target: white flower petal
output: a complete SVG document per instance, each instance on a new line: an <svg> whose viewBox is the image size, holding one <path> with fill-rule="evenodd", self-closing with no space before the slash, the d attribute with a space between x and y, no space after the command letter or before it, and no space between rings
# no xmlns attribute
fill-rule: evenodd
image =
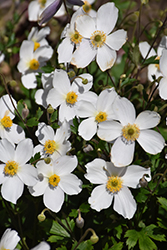
<svg viewBox="0 0 167 250"><path fill-rule="evenodd" d="M157 112L146 110L142 112L137 116L135 123L139 128L140 130L145 129L153 128L154 127L158 125L160 121L161 117L160 116Z"/></svg>
<svg viewBox="0 0 167 250"><path fill-rule="evenodd" d="M162 52L162 57L161 55L159 63L160 69L160 70L165 77L167 77L166 64L167 66L167 51L165 48Z"/></svg>
<svg viewBox="0 0 167 250"><path fill-rule="evenodd" d="M90 64L95 57L97 53L97 50L92 48L89 40L83 39L79 46L75 51L73 54L71 61L71 64L75 65L78 68L84 68Z"/></svg>
<svg viewBox="0 0 167 250"><path fill-rule="evenodd" d="M159 70L156 64L151 64L149 65L148 66L148 79L152 82L153 81L153 77L152 77L154 74L157 80L161 75L162 77L162 74Z"/></svg>
<svg viewBox="0 0 167 250"><path fill-rule="evenodd" d="M76 116L75 105L69 105L65 102L63 102L60 107L59 110L59 120L62 122L66 121L64 120L69 121L71 120Z"/></svg>
<svg viewBox="0 0 167 250"><path fill-rule="evenodd" d="M78 17L77 16L76 23L76 29L79 33L81 35L85 38L90 38L92 33L96 30L95 21L93 18L87 15L82 15Z"/></svg>
<svg viewBox="0 0 167 250"><path fill-rule="evenodd" d="M23 165L32 157L33 153L33 144L31 139L27 138L28 139L25 139L20 142L19 143L16 148L15 155L15 160L20 166Z"/></svg>
<svg viewBox="0 0 167 250"><path fill-rule="evenodd" d="M74 45L73 44L69 38L65 38L60 44L58 47L57 53L58 51L58 62L61 63L66 63L71 61L72 55L74 49Z"/></svg>
<svg viewBox="0 0 167 250"><path fill-rule="evenodd" d="M34 54L34 58L38 60L40 63L43 62L47 61L48 60L52 57L53 51L52 47L48 45L44 45L46 46L41 46L35 50Z"/></svg>
<svg viewBox="0 0 167 250"><path fill-rule="evenodd" d="M151 130L147 129L149 130L144 130L140 131L140 134L137 140L138 142L145 151L151 154L155 154L154 155L161 152L165 145L165 141L161 134L153 130Z"/></svg>
<svg viewBox="0 0 167 250"><path fill-rule="evenodd" d="M141 53L143 58L145 58L150 48L150 44L149 46L148 42L140 42L139 45L139 49ZM152 48L148 56L147 55L147 59L153 56L156 56L156 53L154 49Z"/></svg>
<svg viewBox="0 0 167 250"><path fill-rule="evenodd" d="M65 101L65 95L63 95L58 92L57 91L55 88L52 88L48 93L46 100L48 105L51 104L52 107L55 108L55 109Z"/></svg>
<svg viewBox="0 0 167 250"><path fill-rule="evenodd" d="M14 111L15 112L13 105L14 104L15 108L17 105L17 104L15 100L11 97L11 99L10 100L9 95L3 95L0 99L0 119L2 118L6 115L10 117L12 121L14 119L15 115ZM12 104L11 100L12 98L13 103L13 104Z"/></svg>
<svg viewBox="0 0 167 250"><path fill-rule="evenodd" d="M135 201L130 191L127 187L124 186L115 196L114 194L114 207L113 205L114 210L120 214L125 218L131 219L134 215L137 208L136 202Z"/></svg>
<svg viewBox="0 0 167 250"><path fill-rule="evenodd" d="M127 144L124 142L123 142L121 137L119 137L114 143L111 149L111 160L116 167L121 167L129 165L133 160L134 155L135 143L135 142L130 143L132 144Z"/></svg>
<svg viewBox="0 0 167 250"><path fill-rule="evenodd" d="M6 200L12 202L14 204L16 204L17 201L22 194L23 193L24 185L22 181L15 175L16 176L10 177L2 184L1 191L2 197Z"/></svg>
<svg viewBox="0 0 167 250"><path fill-rule="evenodd" d="M160 80L159 87L159 94L162 99L167 100L167 77L163 78Z"/></svg>
<svg viewBox="0 0 167 250"><path fill-rule="evenodd" d="M54 172L61 177L61 176L66 175L70 173L77 167L78 161L76 156L69 156L65 155L65 156L60 157L55 161L53 163Z"/></svg>
<svg viewBox="0 0 167 250"><path fill-rule="evenodd" d="M49 244L43 241L41 242L35 247L30 250L50 250L50 248Z"/></svg>
<svg viewBox="0 0 167 250"><path fill-rule="evenodd" d="M116 52L110 48L109 48L105 43L102 47L98 48L96 59L97 63L102 71L104 71L111 68L115 62L116 60Z"/></svg>
<svg viewBox="0 0 167 250"><path fill-rule="evenodd" d="M71 86L69 78L67 72L61 69L55 69L53 79L53 85L56 90L63 95L66 95L70 90L70 86Z"/></svg>
<svg viewBox="0 0 167 250"><path fill-rule="evenodd" d="M28 17L29 21L37 21L39 16L40 6L37 1L32 1L28 6Z"/></svg>
<svg viewBox="0 0 167 250"><path fill-rule="evenodd" d="M0 243L0 249L9 249L13 250L16 246L18 243L20 239L20 237L19 237L17 232L15 230L11 230L9 227L8 230L7 228L1 238Z"/></svg>
<svg viewBox="0 0 167 250"><path fill-rule="evenodd" d="M151 173L150 168L146 168L136 165L131 165L127 167L126 170L125 174L122 177L124 187L125 186L127 186L133 188L137 188L139 183L139 181L143 176L145 174L149 175L149 180L151 180Z"/></svg>
<svg viewBox="0 0 167 250"><path fill-rule="evenodd" d="M31 165L29 164L25 164L25 165L21 167L17 173L17 174L24 184L30 186L34 186L37 182L37 169Z"/></svg>
<svg viewBox="0 0 167 250"><path fill-rule="evenodd" d="M123 45L126 41L127 37L127 32L125 30L121 29L122 30L118 30L114 32L106 37L106 43L111 49L115 50L119 50Z"/></svg>
<svg viewBox="0 0 167 250"><path fill-rule="evenodd" d="M4 182L5 182L7 176L4 175L4 170L5 164L0 164L0 185Z"/></svg>
<svg viewBox="0 0 167 250"><path fill-rule="evenodd" d="M23 129L23 128L18 125L13 123L11 127L10 126L10 130L2 129L0 132L1 138L6 138L7 140L12 142L13 143L18 143L22 140L25 139L25 133Z"/></svg>
<svg viewBox="0 0 167 250"><path fill-rule="evenodd" d="M10 161L14 160L15 151L14 144L13 144L6 139L5 138L1 140L0 141L0 160L5 163L8 161Z"/></svg>
<svg viewBox="0 0 167 250"><path fill-rule="evenodd" d="M26 74L21 77L22 84L23 84L25 88L29 89L33 89L37 87L37 80L34 72Z"/></svg>
<svg viewBox="0 0 167 250"><path fill-rule="evenodd" d="M93 103L92 102L84 101L80 101L77 106L77 115L80 117L84 118L89 117L93 117L91 116L95 117L96 111L96 109ZM97 96L95 98L97 101Z"/></svg>
<svg viewBox="0 0 167 250"><path fill-rule="evenodd" d="M86 92L90 90L93 84L93 76L87 73L82 73L84 74L80 74L78 77L77 76L73 82L74 83L78 86L80 94L81 93L82 93ZM87 82L89 83L85 84L82 83L83 79L87 79L89 81Z"/></svg>
<svg viewBox="0 0 167 250"><path fill-rule="evenodd" d="M98 129L97 133L98 137L102 140L109 141L111 141L115 139L120 136L121 136L122 132L122 126L119 122L113 121L105 121L98 124Z"/></svg>
<svg viewBox="0 0 167 250"><path fill-rule="evenodd" d="M86 173L85 178L89 180L92 184L102 184L106 183L108 179L105 171L104 168L107 169L106 164L106 162L102 159L94 159L93 161L86 164L85 166L87 169L87 175Z"/></svg>
<svg viewBox="0 0 167 250"><path fill-rule="evenodd" d="M49 187L47 187L44 194L43 199L45 206L51 210L52 211L57 213L58 212L59 212L63 204L64 200L64 193L58 185L57 187L52 189Z"/></svg>
<svg viewBox="0 0 167 250"><path fill-rule="evenodd" d="M71 195L75 195L79 193L80 191L81 193L82 187L81 189L82 183L80 179L78 179L78 177L73 174L67 174L69 175L65 175L61 176L59 184L60 187L66 194Z"/></svg>
<svg viewBox="0 0 167 250"><path fill-rule="evenodd" d="M54 131L52 127L42 122L43 123L39 123L38 125L38 128L36 132L35 133L35 134L38 138L39 142L43 144L44 145L47 140L53 140L54 136Z"/></svg>
<svg viewBox="0 0 167 250"><path fill-rule="evenodd" d="M96 134L97 128L97 122L95 121L95 117L89 117L91 118L87 118L87 119L82 121L79 126L78 128L78 132L79 134L83 139L88 141L89 140Z"/></svg>
<svg viewBox="0 0 167 250"><path fill-rule="evenodd" d="M113 199L113 194L109 194L106 190L106 184L102 184L104 185L100 185L93 189L92 194L91 192L91 196L88 200L89 205L90 204L92 209L94 209L99 212L100 211L103 209L104 209L108 208L111 204Z"/></svg>
<svg viewBox="0 0 167 250"><path fill-rule="evenodd" d="M29 188L29 190L31 194L31 195L35 196L39 196L44 194L45 191L48 186L48 180L47 178L43 178L43 179L42 181L38 181L33 187Z"/></svg>
<svg viewBox="0 0 167 250"><path fill-rule="evenodd" d="M98 10L97 13L97 29L106 33L107 34L109 34L114 28L118 18L118 10L115 6L115 4L110 2L110 3L103 4Z"/></svg>

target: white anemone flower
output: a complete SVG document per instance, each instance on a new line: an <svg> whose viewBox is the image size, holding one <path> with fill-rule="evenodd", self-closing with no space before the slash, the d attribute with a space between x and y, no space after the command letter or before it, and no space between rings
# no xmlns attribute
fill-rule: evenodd
<svg viewBox="0 0 167 250"><path fill-rule="evenodd" d="M35 50L40 47L45 45L49 45L47 39L46 41L46 36L50 34L50 29L49 27L45 27L38 31L38 28L36 27L32 27L32 28L28 36L28 40L31 41L35 42L34 43L34 50Z"/></svg>
<svg viewBox="0 0 167 250"><path fill-rule="evenodd" d="M162 55L160 59L160 70L162 73L163 78L160 80L158 88L159 90L159 94L162 99L167 100L167 74L166 70L167 60L167 49L164 49L162 53Z"/></svg>
<svg viewBox="0 0 167 250"><path fill-rule="evenodd" d="M113 104L113 109L117 117L117 121L105 121L100 124L99 129L97 133L98 137L106 141L111 141L115 140L113 145L111 149L111 160L115 166L120 167L129 165L132 161L134 156L135 144L136 140L145 151L149 153L154 155L162 151L165 145L165 141L161 134L151 129L158 125L160 121L160 116L157 112L146 110L142 112L136 117L136 112L134 107L132 103L128 99L124 98L117 97Z"/></svg>
<svg viewBox="0 0 167 250"><path fill-rule="evenodd" d="M6 229L0 240L0 249L3 250L14 250L20 240L20 236L19 238L17 231L13 230L12 231L9 227L8 229Z"/></svg>
<svg viewBox="0 0 167 250"><path fill-rule="evenodd" d="M95 96L96 96L93 92L89 91L88 90L92 87L93 81L93 77L89 74L83 74L77 77L73 80L72 84L71 85L70 80L66 71L56 69L54 73L53 82L53 86L55 87L51 89L48 94L47 99L47 105L51 104L52 107L56 109L59 105L59 119L62 123L65 120L69 121L73 119L76 116L77 112L77 108L78 102L82 100L93 101Z"/></svg>
<svg viewBox="0 0 167 250"><path fill-rule="evenodd" d="M31 89L36 88L37 84L36 75L36 73L41 72L42 72L41 67L43 67L46 63L52 56L53 52L53 49L49 46L47 45L39 47L34 51L34 42L32 41L28 41L24 40L20 48L20 60L17 66L18 69L21 74L22 72L22 76L21 79L23 84L27 89Z"/></svg>
<svg viewBox="0 0 167 250"><path fill-rule="evenodd" d="M82 14L86 14L92 17L96 17L96 11L92 9L92 4L96 1L94 0L87 0L83 1L84 3L84 5L80 6L82 7L74 6L73 5L73 9L79 11L80 13L80 14L84 15Z"/></svg>
<svg viewBox="0 0 167 250"><path fill-rule="evenodd" d="M156 56L155 60L159 60L162 54L163 47L162 47L160 42L160 46L159 44L157 51L157 54L153 47L150 52L147 56L147 54L151 46L145 41L146 42L140 42L139 45L139 49L143 58L147 57L147 59L153 56ZM151 76L155 75L156 79L161 76L162 76L162 72L161 74L159 64L150 64L148 67L148 77L149 81L153 81L153 77Z"/></svg>
<svg viewBox="0 0 167 250"><path fill-rule="evenodd" d="M50 250L50 245L44 241L41 242L35 247L30 250Z"/></svg>
<svg viewBox="0 0 167 250"><path fill-rule="evenodd" d="M81 101L78 106L77 111L78 116L82 118L88 117L87 119L83 120L80 124L78 128L79 135L85 140L90 140L96 133L98 129L99 124L105 121L112 120L115 118L115 114L112 109L112 104L117 94L114 88L110 88L112 89L106 89L101 92L99 96L97 96L96 103L89 102L85 101Z"/></svg>
<svg viewBox="0 0 167 250"><path fill-rule="evenodd" d="M64 200L64 193L68 194L69 195L75 195L81 192L81 187L82 183L80 179L75 175L71 173L76 167L78 162L76 156L61 156L63 157L59 157L56 161L54 161L49 164L45 164L45 162L43 161L39 161L36 166L37 166L38 174L40 180L39 181L36 185L31 188L30 189L31 194L34 196L38 196L43 195L43 201L45 206L54 212L59 212L63 204Z"/></svg>
<svg viewBox="0 0 167 250"><path fill-rule="evenodd" d="M11 121L15 118L14 109L14 108L8 95L5 95L0 98L0 136L1 138L5 138L12 142L13 143L17 143L22 140L25 139L25 135L24 130L20 126L16 124ZM16 101L11 97L12 100L15 107L17 106Z"/></svg>
<svg viewBox="0 0 167 250"><path fill-rule="evenodd" d="M94 188L88 201L92 209L94 209L98 212L111 206L113 201L113 208L117 213L121 214L124 218L131 219L134 215L136 211L137 207L136 203L128 187L132 188L136 188L140 187L139 182L141 178L146 175L150 175L147 179L148 181L151 179L150 170L137 165L132 165L127 167L119 168L115 167L112 162L106 162L101 159L95 159L87 164L86 165L87 173L84 178L88 179L92 184L101 184Z"/></svg>
<svg viewBox="0 0 167 250"><path fill-rule="evenodd" d="M72 58L71 63L72 64L79 68L84 68L90 64L94 60L95 56L97 63L102 71L104 71L112 67L116 60L116 53L123 45L126 41L127 36L127 32L123 29L115 31L116 32L111 33L113 30L117 21L118 15L118 10L115 6L115 4L110 2L103 5L98 9L96 18L90 17L89 15L85 15L79 16L76 20L76 29L83 38L81 43L74 53Z"/></svg>
<svg viewBox="0 0 167 250"><path fill-rule="evenodd" d="M44 123L40 123L38 124L38 128L35 134L38 138L38 139L41 144L36 146L34 149L34 154L38 152L40 152L42 157L50 157L54 160L55 160L61 156L66 154L71 148L71 144L68 140L69 136L70 138L71 131L69 125L65 120L62 125L56 130L56 134L53 129L53 128L48 125L47 125Z"/></svg>
<svg viewBox="0 0 167 250"><path fill-rule="evenodd" d="M31 139L25 139L20 142L19 143L16 148L15 148L14 144L11 144L7 139L4 139L0 140L0 161L2 162L0 165L0 184L2 184L1 188L1 192L2 196L5 200L9 201L15 204L17 203L17 201L23 193L24 185L32 186L36 184L37 180L37 172L35 168L31 165L30 164L26 164L28 160L32 157L33 153L33 145Z"/></svg>

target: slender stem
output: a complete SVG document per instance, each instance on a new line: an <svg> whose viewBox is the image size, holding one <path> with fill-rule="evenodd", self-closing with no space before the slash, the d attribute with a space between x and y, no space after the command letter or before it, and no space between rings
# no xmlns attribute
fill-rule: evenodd
<svg viewBox="0 0 167 250"><path fill-rule="evenodd" d="M109 70L107 70L107 73L112 83L116 90L116 86L109 72Z"/></svg>
<svg viewBox="0 0 167 250"><path fill-rule="evenodd" d="M90 230L93 234L94 233L93 229L89 228L88 228L80 239L77 244L73 250L76 250L79 245L84 239L87 235Z"/></svg>

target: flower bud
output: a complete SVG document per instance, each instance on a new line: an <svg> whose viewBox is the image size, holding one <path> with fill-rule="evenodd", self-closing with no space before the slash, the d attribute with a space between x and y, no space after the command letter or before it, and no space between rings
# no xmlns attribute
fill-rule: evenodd
<svg viewBox="0 0 167 250"><path fill-rule="evenodd" d="M74 72L76 71L70 70L68 73L69 78L71 78L75 77L76 73Z"/></svg>
<svg viewBox="0 0 167 250"><path fill-rule="evenodd" d="M46 164L50 164L51 160L51 158L47 157L45 159L44 157L44 161Z"/></svg>
<svg viewBox="0 0 167 250"><path fill-rule="evenodd" d="M143 176L139 181L140 186L143 187L147 187L148 183L146 179L144 178L144 174Z"/></svg>
<svg viewBox="0 0 167 250"><path fill-rule="evenodd" d="M38 218L38 220L42 222L43 221L46 219L46 215L45 217L44 212L41 212L41 214L39 214L37 218Z"/></svg>
<svg viewBox="0 0 167 250"><path fill-rule="evenodd" d="M88 144L84 146L83 149L84 152L87 153L91 151L93 151L93 147L89 144Z"/></svg>
<svg viewBox="0 0 167 250"><path fill-rule="evenodd" d="M48 109L47 107L47 111L50 115L51 114L54 112L54 108L49 104Z"/></svg>
<svg viewBox="0 0 167 250"><path fill-rule="evenodd" d="M24 103L23 103L25 107L22 109L22 118L25 119L26 119L29 114L29 110L26 104Z"/></svg>
<svg viewBox="0 0 167 250"><path fill-rule="evenodd" d="M94 244L98 242L99 238L93 230L93 233L91 237L90 238L91 242Z"/></svg>
<svg viewBox="0 0 167 250"><path fill-rule="evenodd" d="M76 219L76 223L77 227L81 229L82 227L83 229L84 224L84 220L81 216L81 213L79 209L78 210L78 217Z"/></svg>
<svg viewBox="0 0 167 250"><path fill-rule="evenodd" d="M84 79L83 77L82 82L85 86L88 82L88 79Z"/></svg>

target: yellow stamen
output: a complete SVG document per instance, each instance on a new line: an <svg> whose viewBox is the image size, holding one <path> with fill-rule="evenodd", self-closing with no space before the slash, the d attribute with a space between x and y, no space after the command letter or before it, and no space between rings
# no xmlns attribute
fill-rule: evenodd
<svg viewBox="0 0 167 250"><path fill-rule="evenodd" d="M73 92L69 92L66 97L66 102L69 104L74 104L78 101L77 100L78 95L74 92L72 91Z"/></svg>
<svg viewBox="0 0 167 250"><path fill-rule="evenodd" d="M10 117L6 115L0 120L0 124L5 128L10 128L11 127L13 123Z"/></svg>
<svg viewBox="0 0 167 250"><path fill-rule="evenodd" d="M83 37L78 33L80 32L74 31L76 32L72 34L71 37L71 41L76 44L80 43L81 42Z"/></svg>
<svg viewBox="0 0 167 250"><path fill-rule="evenodd" d="M155 65L160 72L160 69L159 64L155 64ZM160 60L160 56L158 56L154 59L157 60L159 61Z"/></svg>
<svg viewBox="0 0 167 250"><path fill-rule="evenodd" d="M34 51L38 48L40 47L40 43L36 42L34 42Z"/></svg>
<svg viewBox="0 0 167 250"><path fill-rule="evenodd" d="M58 148L58 144L53 140L47 140L44 145L44 150L46 154L53 154Z"/></svg>
<svg viewBox="0 0 167 250"><path fill-rule="evenodd" d="M131 124L127 123L129 124L125 126L122 128L122 134L124 138L128 141L134 141L139 137L140 131L140 130L136 124Z"/></svg>
<svg viewBox="0 0 167 250"><path fill-rule="evenodd" d="M121 177L115 176L111 176L107 178L109 179L108 180L106 186L106 187L109 192L114 193L119 192L121 190L123 181Z"/></svg>
<svg viewBox="0 0 167 250"><path fill-rule="evenodd" d="M34 59L32 59L29 63L29 68L33 70L38 70L40 64L39 64L38 60Z"/></svg>
<svg viewBox="0 0 167 250"><path fill-rule="evenodd" d="M8 175L13 176L17 173L19 165L14 161L8 161L5 166L4 169L5 176L6 175Z"/></svg>
<svg viewBox="0 0 167 250"><path fill-rule="evenodd" d="M104 112L101 111L96 115L95 120L99 123L107 120L107 116L106 112Z"/></svg>
<svg viewBox="0 0 167 250"><path fill-rule="evenodd" d="M88 1L84 1L84 5L82 6L83 10L87 13L89 13L89 12L91 9L92 8Z"/></svg>
<svg viewBox="0 0 167 250"><path fill-rule="evenodd" d="M38 4L39 3L41 8L44 8L47 0L38 0Z"/></svg>
<svg viewBox="0 0 167 250"><path fill-rule="evenodd" d="M98 47L102 47L104 44L106 40L106 35L103 31L95 30L97 31L93 32L90 38L92 45L97 48Z"/></svg>
<svg viewBox="0 0 167 250"><path fill-rule="evenodd" d="M60 181L60 177L58 175L54 174L53 175L49 177L49 184L53 186L54 187L58 186L58 184Z"/></svg>

